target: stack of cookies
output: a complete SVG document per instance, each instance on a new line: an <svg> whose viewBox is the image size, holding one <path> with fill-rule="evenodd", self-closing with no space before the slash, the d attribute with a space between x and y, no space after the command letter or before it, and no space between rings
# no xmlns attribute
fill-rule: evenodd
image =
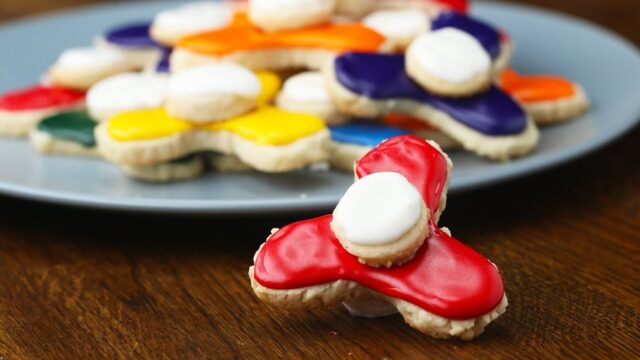
<svg viewBox="0 0 640 360"><path fill-rule="evenodd" d="M505 160L532 152L540 140L537 125L553 123L573 118L588 109L588 97L579 85L558 77L521 75L508 68L514 46L506 33L467 15L467 3L460 0L252 0L199 2L165 10L148 22L134 22L115 27L96 37L92 47L65 50L43 76L40 84L0 95L0 134L11 136L30 136L34 147L43 153L99 156L121 167L130 176L146 180L167 181L193 178L209 167L224 171L253 170L268 172L285 172L329 161L335 168L350 171L355 161L381 142L395 136L412 134L435 141L444 149L461 148L492 160Z"/></svg>

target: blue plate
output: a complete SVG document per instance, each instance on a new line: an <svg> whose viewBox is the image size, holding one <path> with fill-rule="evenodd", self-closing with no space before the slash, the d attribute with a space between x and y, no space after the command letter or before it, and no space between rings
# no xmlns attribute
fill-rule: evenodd
<svg viewBox="0 0 640 360"><path fill-rule="evenodd" d="M615 139L634 126L640 116L640 55L633 45L606 30L574 18L529 7L480 2L473 11L476 15L506 29L518 45L513 66L521 72L561 74L581 83L593 101L593 111L576 121L543 129L541 142L536 153L508 163L494 163L464 152L451 152L454 172L450 191L455 192L482 187L549 168L586 154ZM50 202L90 207L149 212L221 214L234 214L331 209L352 181L352 175L333 172L300 171L288 174L212 174L187 182L161 185L138 182L125 178L116 167L100 160L42 156L33 151L26 140L0 139L0 193ZM176 4L163 1L93 7L15 22L0 27L0 42L6 50L0 58L0 91L34 83L64 48L89 44L94 36L112 25L133 20L149 19L159 10Z"/></svg>

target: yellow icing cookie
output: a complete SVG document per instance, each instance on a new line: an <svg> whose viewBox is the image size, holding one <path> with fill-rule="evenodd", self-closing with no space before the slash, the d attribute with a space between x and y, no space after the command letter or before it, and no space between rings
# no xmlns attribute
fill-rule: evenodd
<svg viewBox="0 0 640 360"><path fill-rule="evenodd" d="M255 111L223 122L219 122L210 124L206 128L213 131L219 130L223 130L235 133L249 140L262 145L281 145L290 143L296 140L313 134L325 128L324 121L315 115L289 112L274 107L266 106Z"/></svg>
<svg viewBox="0 0 640 360"><path fill-rule="evenodd" d="M259 106L267 105L272 102L275 97L281 88L282 82L281 78L276 74L272 72L266 71L257 71L256 74L261 84L261 91L258 97L257 101Z"/></svg>
<svg viewBox="0 0 640 360"><path fill-rule="evenodd" d="M268 106L257 109L253 112L229 120L203 125L196 125L180 119L169 116L164 109L141 110L125 112L114 116L107 125L107 131L112 138L119 141L130 141L156 139L192 130L217 131L226 131L234 133L246 139L262 145L282 145L287 144L325 129L324 123L322 119L314 115L290 112Z"/></svg>

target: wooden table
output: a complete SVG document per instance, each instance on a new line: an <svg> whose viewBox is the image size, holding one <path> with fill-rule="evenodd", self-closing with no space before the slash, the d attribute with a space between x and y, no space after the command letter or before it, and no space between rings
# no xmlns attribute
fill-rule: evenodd
<svg viewBox="0 0 640 360"><path fill-rule="evenodd" d="M332 358L530 358L557 357L580 358L638 358L640 351L640 190L640 132L638 128L617 143L593 155L562 168L494 188L452 197L441 223L452 228L457 236L500 265L510 302L507 313L488 328L487 332L473 342L433 340L407 327L398 316L372 320L353 318L340 308L289 312L263 306L253 295L246 275L253 254L270 229L305 217L249 218L234 220L148 217L63 208L0 197L0 359L52 358L117 358L255 357ZM525 0L581 16L617 30L639 44L640 7L636 0L587 1ZM5 19L75 3L79 1L3 0L0 18Z"/></svg>

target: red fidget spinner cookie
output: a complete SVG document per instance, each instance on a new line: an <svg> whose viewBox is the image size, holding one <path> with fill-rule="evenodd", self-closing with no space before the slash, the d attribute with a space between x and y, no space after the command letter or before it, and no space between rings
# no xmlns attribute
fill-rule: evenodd
<svg viewBox="0 0 640 360"><path fill-rule="evenodd" d="M499 272L493 263L452 237L447 229L438 228L437 222L445 206L451 162L438 146L415 136L397 136L381 144L356 163L355 170L357 180L344 195L333 214L295 223L273 232L256 254L253 265L249 270L253 290L262 301L288 308L336 304L342 302L356 316L382 316L398 311L409 325L436 338L458 337L469 340L480 334L487 325L506 310L507 301Z"/></svg>

